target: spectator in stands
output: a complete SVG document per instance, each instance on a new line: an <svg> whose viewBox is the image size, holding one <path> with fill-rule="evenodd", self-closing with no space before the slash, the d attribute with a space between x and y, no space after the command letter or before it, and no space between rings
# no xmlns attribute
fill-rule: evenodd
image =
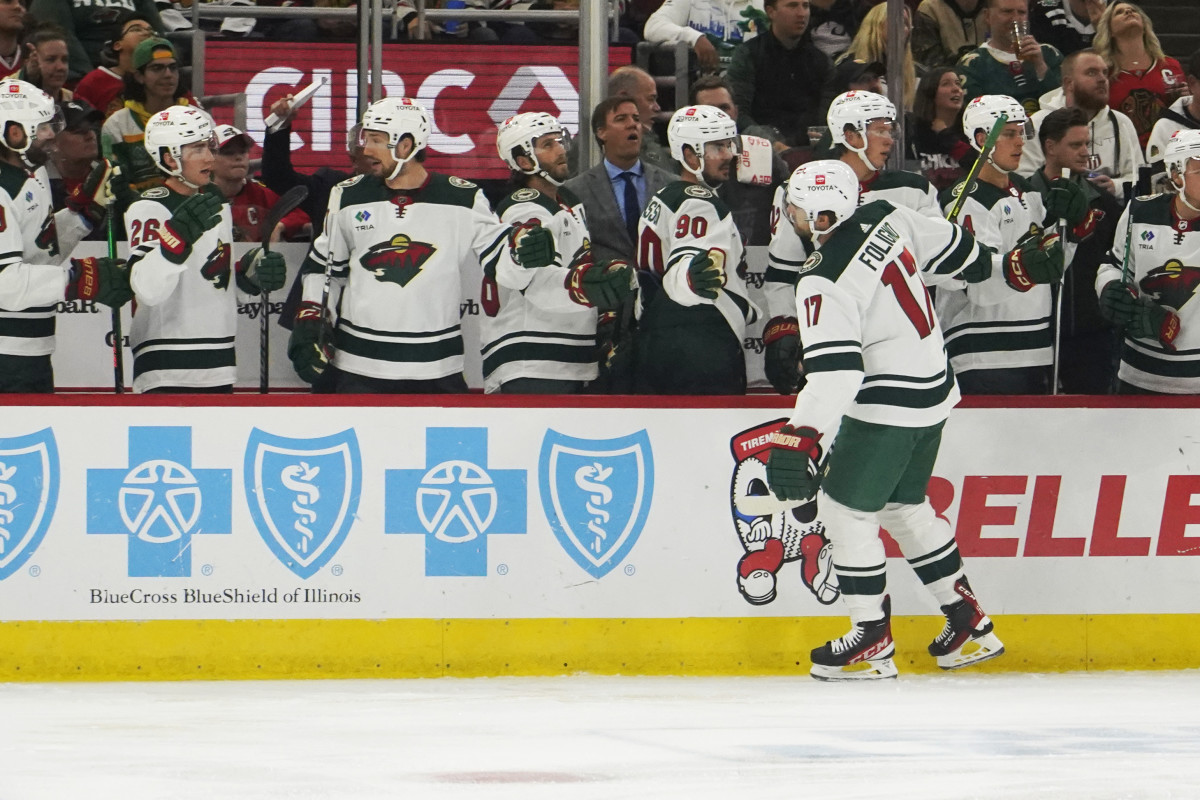
<svg viewBox="0 0 1200 800"><path fill-rule="evenodd" d="M1061 82L1061 54L1052 46L1039 43L1032 35L1026 34L1017 39L1015 29L1028 25L1028 0L991 0L986 14L991 37L988 42L963 56L958 63L957 70L963 78L966 104L980 95L1008 95L1023 105L1028 116L1037 111L1041 95L1058 88Z"/></svg>
<svg viewBox="0 0 1200 800"><path fill-rule="evenodd" d="M637 104L628 98L615 96L606 98L597 105L591 116L591 129L604 154L603 162L564 183L565 187L581 200L585 209L594 256L597 261L622 260L632 264L637 260L636 243L638 220L648 200L657 191L676 179L674 174L644 162L641 158L641 142L643 131Z"/></svg>
<svg viewBox="0 0 1200 800"><path fill-rule="evenodd" d="M707 0L667 0L647 19L644 29L644 39L651 44L673 45L679 42L687 42L695 54L701 72L717 72L723 62L728 63L736 46L762 32L751 21L753 17L751 10L763 11L763 0L726 0L722 2Z"/></svg>
<svg viewBox="0 0 1200 800"><path fill-rule="evenodd" d="M1138 6L1127 2L1118 2L1108 7L1098 22L1093 47L1108 64L1112 78L1108 105L1128 115L1138 132L1141 146L1145 148L1152 130L1163 110L1169 107L1186 91L1183 69L1175 59L1165 56L1150 19Z"/></svg>
<svg viewBox="0 0 1200 800"><path fill-rule="evenodd" d="M912 48L915 59L926 67L951 66L970 51L983 44L987 36L987 0L922 0L917 10L912 37Z"/></svg>
<svg viewBox="0 0 1200 800"><path fill-rule="evenodd" d="M254 143L251 137L232 125L220 125L216 127L217 151L213 169L213 183L230 202L235 241L261 242L265 240L276 242L283 240L294 241L311 237L312 226L308 215L300 208L294 209L271 231L263 230L262 223L279 196L261 183L249 177L250 160L249 155Z"/></svg>
<svg viewBox="0 0 1200 800"><path fill-rule="evenodd" d="M44 91L59 105L73 97L72 91L65 89L68 75L68 49L65 30L53 24L41 24L25 38L26 60L24 67L19 71L17 78L28 82Z"/></svg>
<svg viewBox="0 0 1200 800"><path fill-rule="evenodd" d="M80 0L33 0L28 9L32 16L41 22L53 22L66 30L69 53L69 78L76 81L101 63L101 53L106 43L120 37L120 11L137 11L147 19L155 30L161 34L166 31L154 0L107 0L103 3L84 2Z"/></svg>
<svg viewBox="0 0 1200 800"><path fill-rule="evenodd" d="M872 8L865 17L850 47L835 63L855 59L867 63L887 64L887 3L880 3ZM916 90L916 71L909 39L911 34L911 14L905 7L905 28L904 63L902 67L905 108L911 110Z"/></svg>
<svg viewBox="0 0 1200 800"><path fill-rule="evenodd" d="M1069 55L1063 62L1063 84L1061 89L1043 96L1041 103L1042 110L1031 116L1031 121L1036 131L1050 112L1062 108L1080 108L1088 119L1089 137L1087 148L1089 153L1088 170L1092 182L1096 187L1120 198L1126 195L1126 184L1134 185L1138 178L1138 170L1145 162L1133 123L1126 115L1108 107L1109 87L1107 67L1102 58L1093 50L1088 48ZM1045 158L1037 137L1029 141L1024 148L1018 173L1029 178L1042 166Z"/></svg>
<svg viewBox="0 0 1200 800"><path fill-rule="evenodd" d="M852 40L859 29L861 14L854 0L811 0L809 26L814 44L831 59L835 59L849 48Z"/></svg>
<svg viewBox="0 0 1200 800"><path fill-rule="evenodd" d="M1185 72L1185 82L1189 94L1180 97L1167 109L1163 111L1153 130L1146 147L1146 160L1156 166L1156 171L1162 171L1163 150L1174 132L1183 129L1200 129L1200 50L1196 50L1188 60Z"/></svg>
<svg viewBox="0 0 1200 800"><path fill-rule="evenodd" d="M99 145L98 128L103 119L102 113L79 99L73 99L60 104L64 127L55 138L55 145L50 154L50 159L46 166L50 181L54 209L64 208L67 198L88 176L99 157Z"/></svg>
<svg viewBox="0 0 1200 800"><path fill-rule="evenodd" d="M24 50L22 43L25 27L26 10L23 0L0 0L0 78L16 75L23 65L24 57Z"/></svg>
<svg viewBox="0 0 1200 800"><path fill-rule="evenodd" d="M1109 325L1101 316L1095 286L1098 268L1112 246L1123 207L1112 194L1099 188L1089 178L1089 116L1083 109L1067 107L1050 112L1041 119L1037 137L1040 150L1045 153L1045 164L1030 177L1033 187L1046 197L1052 180L1061 177L1064 167L1070 171L1070 180L1082 189L1094 214L1083 224L1094 225L1089 235L1078 244L1063 280L1062 335L1059 361L1061 389L1067 394L1107 394L1111 387L1115 362L1115 342Z"/></svg>
<svg viewBox="0 0 1200 800"><path fill-rule="evenodd" d="M638 109L638 114L642 128L641 159L649 163L672 172L677 172L677 163L670 156L669 152L657 135L655 128L655 119L661 110L657 97L657 83L649 73L635 66L625 66L613 71L609 76L607 97L628 97L636 102Z"/></svg>
<svg viewBox="0 0 1200 800"><path fill-rule="evenodd" d="M1037 0L1030 7L1030 33L1039 41L1056 47L1064 56L1092 46L1096 26L1107 5L1108 0Z"/></svg>
<svg viewBox="0 0 1200 800"><path fill-rule="evenodd" d="M957 73L951 67L940 67L928 71L918 84L907 145L912 155L919 163L921 172L939 192L951 187L965 176L974 162L976 154L962 132L961 117L963 106L963 93Z"/></svg>
<svg viewBox="0 0 1200 800"><path fill-rule="evenodd" d="M76 99L84 100L107 117L124 107L124 78L134 71L132 60L135 49L142 42L154 36L155 32L148 19L136 12L122 12L119 37L107 43L104 58L110 65L97 67L82 78L76 86L74 92Z"/></svg>
<svg viewBox="0 0 1200 800"><path fill-rule="evenodd" d="M807 0L765 0L765 11L772 24L768 33L745 42L735 50L727 77L734 90L734 98L747 125L769 125L778 133L771 138L793 146L808 144L808 127L823 124L826 108L822 103L821 91L832 69L829 58L815 46L808 28L810 12Z"/></svg>

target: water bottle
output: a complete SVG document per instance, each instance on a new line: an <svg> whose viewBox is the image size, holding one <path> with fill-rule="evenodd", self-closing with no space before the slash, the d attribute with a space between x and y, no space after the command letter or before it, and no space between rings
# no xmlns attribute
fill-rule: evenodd
<svg viewBox="0 0 1200 800"><path fill-rule="evenodd" d="M456 20L446 21L443 25L443 30L447 35L456 36L461 35L463 23ZM465 9L465 0L447 0L444 4L444 8L449 9Z"/></svg>

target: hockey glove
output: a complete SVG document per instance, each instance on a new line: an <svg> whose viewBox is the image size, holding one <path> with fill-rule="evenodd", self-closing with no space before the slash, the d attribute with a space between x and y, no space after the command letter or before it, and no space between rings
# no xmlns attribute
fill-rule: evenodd
<svg viewBox="0 0 1200 800"><path fill-rule="evenodd" d="M173 263L182 264L189 256L193 245L209 230L220 224L223 199L208 193L197 193L187 198L179 205L174 214L160 229L161 248L165 257Z"/></svg>
<svg viewBox="0 0 1200 800"><path fill-rule="evenodd" d="M715 300L718 296L720 289L726 284L726 277L724 269L725 253L720 250L714 249L707 251L703 251L694 255L687 267L688 272L687 277L689 287L697 296L710 300Z"/></svg>
<svg viewBox="0 0 1200 800"><path fill-rule="evenodd" d="M610 261L607 265L594 263L590 249L577 256L568 273L565 284L571 299L582 306L597 308L601 312L614 311L632 291L633 279L632 268L626 262L618 260Z"/></svg>
<svg viewBox="0 0 1200 800"><path fill-rule="evenodd" d="M97 302L117 309L133 298L128 271L123 260L106 258L90 257L82 259L71 259L65 296L67 301L80 300Z"/></svg>
<svg viewBox="0 0 1200 800"><path fill-rule="evenodd" d="M317 303L306 302L299 305L288 347L288 355L298 376L307 383L312 384L323 374L329 363L329 354L319 346L321 330L324 321L321 317L321 308Z"/></svg>
<svg viewBox="0 0 1200 800"><path fill-rule="evenodd" d="M767 483L773 494L781 500L805 501L815 496L820 480L817 465L821 455L819 443L821 436L815 429L808 427L797 428L786 424L773 436L766 471Z"/></svg>
<svg viewBox="0 0 1200 800"><path fill-rule="evenodd" d="M1073 228L1086 220L1089 209L1086 195L1079 184L1060 177L1049 182L1049 191L1044 195L1045 199L1046 218L1045 224L1050 225L1061 219L1066 221L1069 227Z"/></svg>
<svg viewBox="0 0 1200 800"><path fill-rule="evenodd" d="M1136 299L1131 320L1125 327L1126 334L1132 338L1157 340L1168 351L1173 352L1177 349L1174 343L1181 330L1179 316L1172 310L1161 305L1143 295Z"/></svg>
<svg viewBox="0 0 1200 800"><path fill-rule="evenodd" d="M73 189L66 199L65 203L67 207L87 220L93 228L98 228L103 224L107 215L109 198L109 183L113 171L111 166L106 160L101 159L94 166L84 181Z"/></svg>
<svg viewBox="0 0 1200 800"><path fill-rule="evenodd" d="M1009 286L1018 292L1027 292L1036 285L1054 283L1061 279L1065 270L1064 255L1059 235L1055 233L1041 235L1032 233L1022 239L1014 249L1004 257L1004 277Z"/></svg>
<svg viewBox="0 0 1200 800"><path fill-rule="evenodd" d="M282 288L286 281L286 264L282 255L272 251L265 251L260 247L255 247L246 253L239 262L237 267L239 287L249 294L257 294L261 291L272 292Z"/></svg>
<svg viewBox="0 0 1200 800"><path fill-rule="evenodd" d="M1099 300L1099 309L1103 318L1114 325L1123 329L1132 322L1137 301L1137 293L1133 288L1119 280L1113 280L1106 284L1102 289Z"/></svg>
<svg viewBox="0 0 1200 800"><path fill-rule="evenodd" d="M510 233L510 250L514 260L521 266L527 268L541 268L554 263L556 253L553 236L549 230L541 226L540 222L534 222L513 226Z"/></svg>
<svg viewBox="0 0 1200 800"><path fill-rule="evenodd" d="M800 379L799 360L800 343L798 329L798 320L794 317L775 317L767 322L763 334L765 353L764 367L767 379L780 395L795 394Z"/></svg>

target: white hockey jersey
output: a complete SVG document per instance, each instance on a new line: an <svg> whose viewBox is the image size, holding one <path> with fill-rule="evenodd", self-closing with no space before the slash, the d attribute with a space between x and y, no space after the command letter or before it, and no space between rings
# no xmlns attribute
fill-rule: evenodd
<svg viewBox="0 0 1200 800"><path fill-rule="evenodd" d="M231 245L233 238L232 218L228 202L222 205L220 224L201 235L184 264L175 264L162 254L159 231L187 196L165 186L149 189L126 211L125 222L130 248L130 281L135 297L130 339L133 356L134 392L143 392L160 387L205 388L232 386L236 381L235 342L238 294L235 287Z"/></svg>
<svg viewBox="0 0 1200 800"><path fill-rule="evenodd" d="M304 273L303 300L320 304L326 267L330 269L337 297L331 289L330 308L337 308L333 363L344 372L386 380L431 380L463 372L464 346L460 326L464 271L473 285L482 282L481 264L489 269L501 286L520 286L529 281L526 271L513 261L508 244L510 228L499 221L478 186L460 178L430 173L424 186L412 191L390 190L381 178L359 175L339 184L331 191L323 234L314 242L301 269Z"/></svg>
<svg viewBox="0 0 1200 800"><path fill-rule="evenodd" d="M597 311L572 301L566 287L570 264L577 251L590 247L583 204L566 189L559 188L557 200L529 187L514 191L499 204L498 213L506 225L536 222L554 234L556 253L554 264L513 274L528 281L523 287L502 286L485 271L482 303L484 314L481 320L484 392L496 392L504 382L517 378L530 378L589 382L598 376L596 341Z"/></svg>
<svg viewBox="0 0 1200 800"><path fill-rule="evenodd" d="M1145 198L1135 198L1130 205L1133 216L1131 266L1131 278L1139 293L1176 312L1180 318L1180 331L1174 342L1175 352L1168 351L1155 339L1124 338L1118 374L1120 380L1156 392L1180 394L1200 394L1200 301L1194 297L1200 285L1200 220L1183 221L1174 211L1174 194L1160 194ZM1098 294L1110 281L1122 279L1121 265L1125 257L1125 234L1130 212L1128 208L1118 223L1112 254L1115 264L1102 264L1097 274L1096 287Z"/></svg>
<svg viewBox="0 0 1200 800"><path fill-rule="evenodd" d="M877 200L859 208L849 220L844 221L802 266L795 294L795 312L799 322L806 386L799 392L791 422L830 434L844 415L864 422L905 427L928 427L944 421L960 396L944 347L942 333L926 285L948 285L961 282L956 276L982 256L979 246L955 224Z"/></svg>

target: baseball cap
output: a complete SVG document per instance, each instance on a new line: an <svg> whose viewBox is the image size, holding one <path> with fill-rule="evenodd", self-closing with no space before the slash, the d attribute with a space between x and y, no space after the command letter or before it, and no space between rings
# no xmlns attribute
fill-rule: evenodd
<svg viewBox="0 0 1200 800"><path fill-rule="evenodd" d="M82 100L73 99L60 104L60 109L64 119L64 129L77 131L95 128L104 118L103 113Z"/></svg>
<svg viewBox="0 0 1200 800"><path fill-rule="evenodd" d="M216 126L215 133L218 149L222 148L228 143L237 139L242 139L248 147L252 147L254 143L253 139L249 135L232 125L225 124Z"/></svg>
<svg viewBox="0 0 1200 800"><path fill-rule="evenodd" d="M860 81L864 76L886 77L886 68L881 62L867 62L860 59L846 59L834 65L832 81L838 95L851 89L851 84Z"/></svg>
<svg viewBox="0 0 1200 800"><path fill-rule="evenodd" d="M149 38L139 44L134 51L132 59L132 65L134 69L139 70L155 60L168 59L178 60L174 47L168 40L160 38Z"/></svg>

